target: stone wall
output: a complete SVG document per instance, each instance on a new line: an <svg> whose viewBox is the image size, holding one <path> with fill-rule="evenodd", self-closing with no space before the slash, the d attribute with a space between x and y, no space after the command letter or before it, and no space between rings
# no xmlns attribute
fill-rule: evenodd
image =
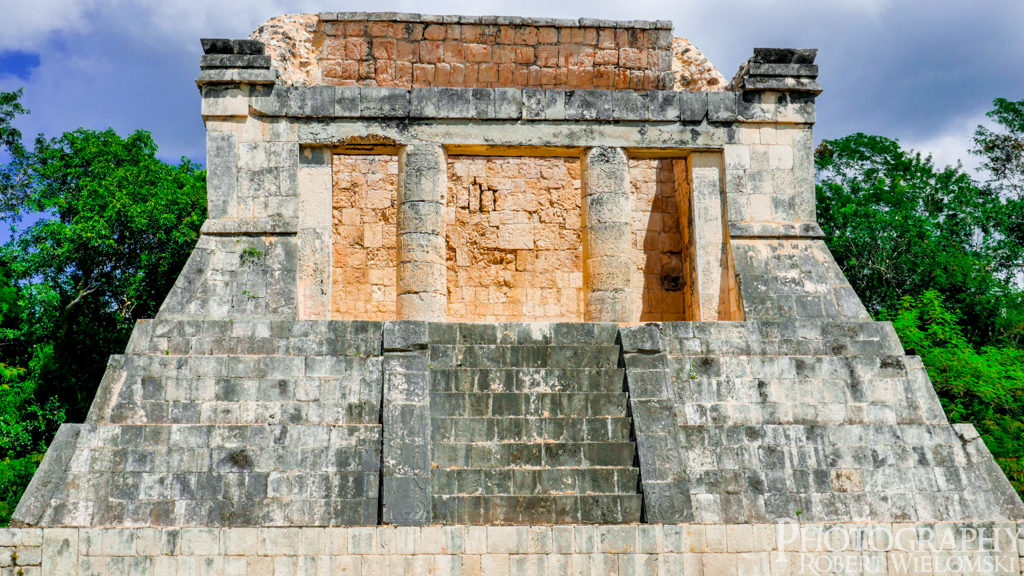
<svg viewBox="0 0 1024 576"><path fill-rule="evenodd" d="M325 13L317 15L285 16L267 22L253 35L266 44L276 66L289 83L310 84L416 87L434 86L481 87L595 88L645 90L671 89L685 75L685 85L694 90L714 82L717 72L701 57L697 66L692 53L685 59L685 70L674 71L671 25L667 22L579 20L445 16L437 17L412 14Z"/></svg>
<svg viewBox="0 0 1024 576"><path fill-rule="evenodd" d="M630 284L635 298L640 300L633 305L640 311L637 315L640 321L669 321L693 318L692 311L687 315L688 302L687 295L692 291L688 245L684 241L683 226L690 227L690 222L680 222L679 203L689 203L690 198L688 181L685 170L685 159L630 159L630 183L633 200L632 210L633 252L633 273ZM678 182L675 175L675 163L683 164L682 177Z"/></svg>
<svg viewBox="0 0 1024 576"><path fill-rule="evenodd" d="M452 156L448 161L449 183L446 219L448 281L448 320L453 321L579 321L583 319L583 295L579 160L575 158L547 157L484 157Z"/></svg>
<svg viewBox="0 0 1024 576"><path fill-rule="evenodd" d="M827 574L986 574L1014 576L1021 575L1022 527L1011 523L874 523L851 524L711 525L476 527L461 526L318 528L147 529L108 528L0 530L0 574L15 576L81 576L123 574L192 574L200 576L282 576L324 574L364 576L397 576L427 574L439 576L551 576L568 574L776 576Z"/></svg>
<svg viewBox="0 0 1024 576"><path fill-rule="evenodd" d="M388 320L396 318L397 246L396 218L397 208L398 159L396 155L335 155L333 159L333 250L332 317L339 319L368 320Z"/></svg>

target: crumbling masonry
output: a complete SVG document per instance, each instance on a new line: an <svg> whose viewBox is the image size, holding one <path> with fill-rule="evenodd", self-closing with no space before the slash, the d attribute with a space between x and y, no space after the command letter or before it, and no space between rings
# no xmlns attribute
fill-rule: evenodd
<svg viewBox="0 0 1024 576"><path fill-rule="evenodd" d="M999 573L1020 574L1017 529L1024 507L971 425L949 425L919 359L905 354L889 323L873 322L828 251L815 218L812 134L818 85L814 50L758 49L728 84L691 43L673 37L670 22L331 13L273 18L246 40L204 40L199 85L207 130L209 214L197 246L156 318L139 322L124 354L113 356L85 424L63 425L15 514L16 529L0 531L0 574L49 574L800 574L807 541L785 547L787 526L813 535L840 529L862 534L875 530L945 531L966 546L972 534L994 534L995 549L975 546L973 553L1010 564ZM889 571L912 552L895 547L849 552Z"/></svg>

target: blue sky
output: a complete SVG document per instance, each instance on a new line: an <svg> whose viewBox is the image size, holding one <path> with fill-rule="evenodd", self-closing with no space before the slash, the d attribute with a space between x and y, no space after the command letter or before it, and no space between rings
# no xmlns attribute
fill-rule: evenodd
<svg viewBox="0 0 1024 576"><path fill-rule="evenodd" d="M205 0L0 0L0 90L25 89L24 103L33 112L16 123L29 138L40 131L52 136L77 127L114 128L123 134L139 128L152 131L166 160L186 156L202 162L205 147L195 77L198 73L199 37L245 37L264 19L283 13L356 10L385 10L450 13L673 20L676 34L693 40L728 79L756 46L817 47L824 91L819 100L817 138L834 138L859 130L898 138L906 145L934 153L939 163L965 159L970 135L996 96L1024 100L1024 3L1017 0L988 0L979 2L874 0L683 0L640 2L520 0L512 1L411 1L379 0L373 3L343 1Z"/></svg>

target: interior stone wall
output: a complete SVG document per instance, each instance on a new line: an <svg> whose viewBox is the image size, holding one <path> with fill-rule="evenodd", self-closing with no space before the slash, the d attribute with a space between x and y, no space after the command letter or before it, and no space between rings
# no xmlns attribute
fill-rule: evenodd
<svg viewBox="0 0 1024 576"><path fill-rule="evenodd" d="M679 202L689 200L688 184L685 178L677 180L674 174L674 163L686 163L683 159L663 158L659 159L633 158L629 162L630 192L632 196L633 254L633 269L631 284L635 300L634 307L639 321L667 321L693 319L687 315L685 295L689 289L690 280L688 257L679 216Z"/></svg>
<svg viewBox="0 0 1024 576"><path fill-rule="evenodd" d="M396 246L396 195L398 175L398 156L381 154L377 155L335 155L333 159L333 247L332 317L337 319L356 320L391 320L396 318L397 251Z"/></svg>
<svg viewBox="0 0 1024 576"><path fill-rule="evenodd" d="M449 183L446 216L448 283L448 321L583 321L583 294L580 165L578 158L546 157L485 157L451 156L448 161Z"/></svg>

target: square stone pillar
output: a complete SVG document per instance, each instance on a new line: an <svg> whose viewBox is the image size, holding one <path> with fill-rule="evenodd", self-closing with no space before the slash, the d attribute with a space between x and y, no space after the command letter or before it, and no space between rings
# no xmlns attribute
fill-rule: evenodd
<svg viewBox="0 0 1024 576"><path fill-rule="evenodd" d="M743 314L728 234L725 192L724 161L721 153L692 153L684 164L690 174L683 173L683 162L676 162L676 179L689 177L691 192L689 196L676 195L680 203L679 212L683 222L689 221L689 246L691 257L691 285L696 287L696 291L692 296L692 318L699 321L742 320Z"/></svg>
<svg viewBox="0 0 1024 576"><path fill-rule="evenodd" d="M298 267L298 319L303 320L330 320L332 289L331 291L333 251L332 247L333 203L332 151L325 147L304 147L300 150L298 172L298 200L299 204L298 225L299 258Z"/></svg>
<svg viewBox="0 0 1024 576"><path fill-rule="evenodd" d="M584 321L632 323L638 319L631 308L632 296L630 289L632 239L628 160L623 149L611 147L594 147L584 151L582 158L583 269L585 293Z"/></svg>
<svg viewBox="0 0 1024 576"><path fill-rule="evenodd" d="M446 252L444 232L444 212L447 189L447 161L443 145L424 143L405 146L400 150L397 227L398 260L397 281L397 316L399 320L445 321L447 301L446 270Z"/></svg>

